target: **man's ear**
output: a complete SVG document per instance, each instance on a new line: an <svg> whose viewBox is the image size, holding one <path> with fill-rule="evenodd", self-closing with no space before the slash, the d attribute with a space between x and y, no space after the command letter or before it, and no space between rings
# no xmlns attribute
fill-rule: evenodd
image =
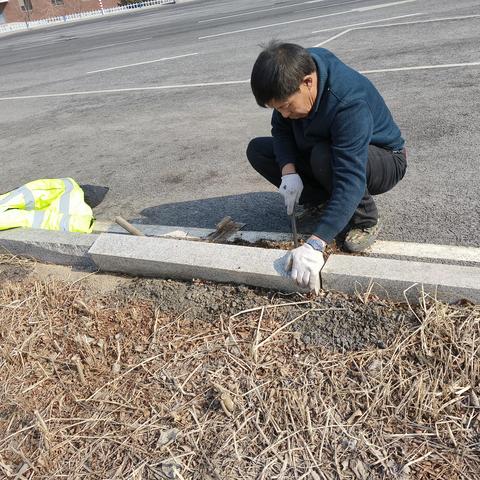
<svg viewBox="0 0 480 480"><path fill-rule="evenodd" d="M303 80L303 84L308 88L310 89L313 85L314 80L312 75L310 74L311 75L306 75Z"/></svg>

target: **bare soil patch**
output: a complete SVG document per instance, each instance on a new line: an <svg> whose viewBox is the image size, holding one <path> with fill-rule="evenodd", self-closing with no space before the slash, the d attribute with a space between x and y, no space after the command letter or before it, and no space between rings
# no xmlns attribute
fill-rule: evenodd
<svg viewBox="0 0 480 480"><path fill-rule="evenodd" d="M32 272L33 268L33 264L27 260L22 259L13 257L9 254L3 256L0 252L0 286L3 282L10 281L18 281L23 279L27 277Z"/></svg>
<svg viewBox="0 0 480 480"><path fill-rule="evenodd" d="M480 471L480 364L479 359L480 305L446 305L426 297L417 307L390 304L371 297L357 298L331 294L316 296L285 295L246 287L153 280L125 280L108 292L95 294L91 275L88 284L31 274L0 283L0 474L3 478L260 479L475 479Z"/></svg>
<svg viewBox="0 0 480 480"><path fill-rule="evenodd" d="M339 294L323 293L315 299L312 295L284 294L242 286L225 285L202 282L191 283L153 279L137 279L115 291L116 298L123 300L136 298L152 301L157 308L174 316L181 316L188 319L196 319L207 322L218 322L222 318L226 319L240 311L270 305L291 303L276 313L279 320L287 323L299 315L302 316L292 326L304 343L323 346L336 350L358 350L369 347L384 347L389 344L402 332L418 323L412 311L405 306L391 304L377 299L367 302ZM313 308L309 299L317 306Z"/></svg>

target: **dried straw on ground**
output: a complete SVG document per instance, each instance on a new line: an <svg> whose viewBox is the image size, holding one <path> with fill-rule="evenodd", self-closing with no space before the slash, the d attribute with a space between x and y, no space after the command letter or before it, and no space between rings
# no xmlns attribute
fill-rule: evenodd
<svg viewBox="0 0 480 480"><path fill-rule="evenodd" d="M421 307L413 309L418 321L385 349L339 353L303 344L291 327L301 317L323 307L321 299L295 304L298 314L286 323L281 305L265 306L208 322L180 315L172 319L150 302L135 299L91 298L78 283L26 281L0 284L0 478L249 479L463 479L478 479L480 470L479 381L480 306L448 306L427 299Z"/></svg>

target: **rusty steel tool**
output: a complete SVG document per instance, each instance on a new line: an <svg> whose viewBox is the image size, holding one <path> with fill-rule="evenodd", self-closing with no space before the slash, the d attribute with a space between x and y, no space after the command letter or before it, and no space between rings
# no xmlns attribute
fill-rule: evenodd
<svg viewBox="0 0 480 480"><path fill-rule="evenodd" d="M220 242L225 241L233 235L239 230L245 226L245 223L240 223L234 222L230 216L225 216L216 226L216 230L208 235L205 239L209 242Z"/></svg>
<svg viewBox="0 0 480 480"><path fill-rule="evenodd" d="M296 217L296 206L295 204L292 215L290 215L291 221L291 225L293 240L294 246L296 249L299 245L298 240L297 226Z"/></svg>

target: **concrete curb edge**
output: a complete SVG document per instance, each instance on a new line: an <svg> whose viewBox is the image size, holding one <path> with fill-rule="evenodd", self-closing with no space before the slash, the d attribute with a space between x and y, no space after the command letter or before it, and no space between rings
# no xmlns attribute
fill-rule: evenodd
<svg viewBox="0 0 480 480"><path fill-rule="evenodd" d="M16 229L0 232L0 246L12 254L31 257L41 262L149 276L167 276L185 279L200 278L214 281L240 283L288 291L299 291L294 285L289 285L285 276L279 273L279 259L285 257L286 251L246 246L197 242L214 230L206 229L134 224L151 237L134 237L126 234L116 225L98 223L94 231L111 233L76 234L42 230ZM440 300L450 302L464 299L480 304L480 249L471 247L451 247L434 245L430 257L422 258L421 262L411 260L413 251L400 242L377 242L379 252L387 256L392 253L408 259L376 258L375 249L372 256L330 255L321 273L324 289L353 294L373 293L381 297L396 301L415 300L425 292ZM170 250L181 244L196 252L193 263L184 256L172 262L165 255L165 248L160 249L163 255L160 259L146 256L142 252L141 245L147 239L148 244L167 246ZM228 275L229 267L225 265L221 274L204 261L204 246L218 258L224 258L225 246L231 256L233 251L238 266L236 275ZM238 232L231 240L240 239L253 244L259 240L290 241L290 234L271 232ZM129 258L127 267L120 262L114 263L114 267L106 267L98 249L101 244L104 255L110 248L110 253L118 258L121 250ZM178 264L175 268L182 270L182 275L175 275L175 270L165 267L165 262ZM431 259L440 261L449 260L456 265L426 262ZM127 250L119 249L118 243L130 245ZM254 276L250 271L249 264L255 265ZM467 261L475 266L457 265ZM128 253L136 252L138 259ZM271 266L275 260L276 266L273 271ZM269 274L264 276L262 269ZM273 252L267 255L261 252Z"/></svg>

